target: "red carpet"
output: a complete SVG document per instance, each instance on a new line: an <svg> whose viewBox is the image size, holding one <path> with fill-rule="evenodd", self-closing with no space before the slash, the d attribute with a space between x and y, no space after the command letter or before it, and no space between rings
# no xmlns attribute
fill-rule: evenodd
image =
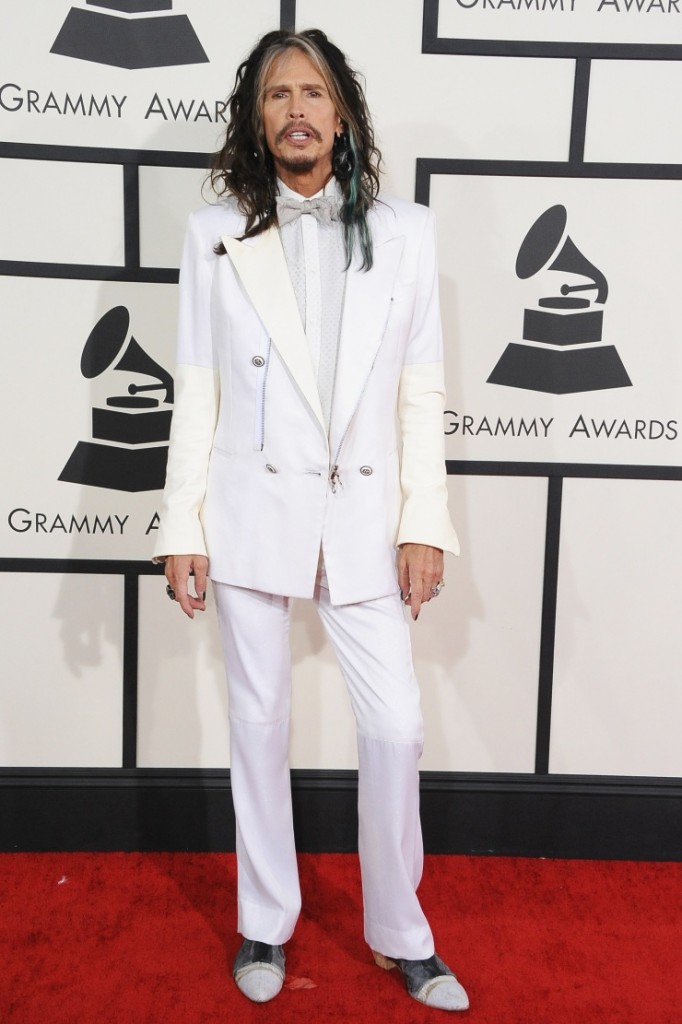
<svg viewBox="0 0 682 1024"><path fill-rule="evenodd" d="M362 1022L368 1024L431 1024L449 1019L474 1024L680 1024L682 1020L682 864L526 860L502 858L428 857L421 896L437 935L439 949L470 993L471 1010L454 1016L422 1007L407 996L396 973L376 969L362 940L359 879L354 855L302 855L301 873L306 911L288 948L288 983L274 1004L251 1005L235 990L228 968L239 941L234 930L235 861L230 854L2 854L0 1021L4 1024L181 1024Z"/></svg>

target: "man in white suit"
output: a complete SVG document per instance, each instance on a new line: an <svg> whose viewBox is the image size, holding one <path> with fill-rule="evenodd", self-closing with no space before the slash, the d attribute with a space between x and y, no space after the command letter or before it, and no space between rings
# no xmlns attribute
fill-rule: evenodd
<svg viewBox="0 0 682 1024"><path fill-rule="evenodd" d="M162 518L154 557L165 561L168 593L189 617L204 609L207 575L213 583L228 678L232 791L237 824L238 928L244 939L233 966L237 987L252 1000L262 1002L279 994L285 975L284 944L292 934L300 909L288 766L290 693L289 602L295 596L314 600L347 682L357 724L359 769L359 846L367 940L380 967L401 969L409 994L428 1005L451 1010L467 1009L466 992L435 952L432 935L416 895L423 862L417 768L422 742L422 724L403 603L414 617L443 585L443 551L457 552L457 540L448 515L444 470L442 349L433 222L426 208L378 196L380 160L361 86L342 53L317 29L301 33L273 32L263 37L238 71L223 148L215 159L211 182L223 200L191 217L180 276L179 351L175 406Z"/></svg>

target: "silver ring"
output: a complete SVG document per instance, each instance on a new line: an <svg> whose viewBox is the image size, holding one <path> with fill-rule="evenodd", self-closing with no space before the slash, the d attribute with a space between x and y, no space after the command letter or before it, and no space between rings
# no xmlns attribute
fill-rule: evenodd
<svg viewBox="0 0 682 1024"><path fill-rule="evenodd" d="M431 588L431 593L432 597L437 597L445 585L444 579L441 579L436 585Z"/></svg>
<svg viewBox="0 0 682 1024"><path fill-rule="evenodd" d="M171 601L176 601L176 595L174 590L169 583L166 587L166 592Z"/></svg>

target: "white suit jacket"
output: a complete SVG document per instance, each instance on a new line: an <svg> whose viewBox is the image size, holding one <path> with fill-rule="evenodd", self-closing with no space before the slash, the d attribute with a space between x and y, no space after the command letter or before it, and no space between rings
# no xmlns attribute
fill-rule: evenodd
<svg viewBox="0 0 682 1024"><path fill-rule="evenodd" d="M448 514L444 456L442 346L433 219L426 207L386 198L370 211L375 263L369 272L361 271L357 254L348 273L329 437L326 432L307 343L277 228L240 242L245 223L232 199L203 209L190 218L181 268L176 396L166 481L155 558L171 554L208 554L211 579L280 595L312 597L321 545L333 604L371 600L397 591L396 546L405 542L423 543L458 553L457 539ZM228 255L216 256L213 249L222 238Z"/></svg>

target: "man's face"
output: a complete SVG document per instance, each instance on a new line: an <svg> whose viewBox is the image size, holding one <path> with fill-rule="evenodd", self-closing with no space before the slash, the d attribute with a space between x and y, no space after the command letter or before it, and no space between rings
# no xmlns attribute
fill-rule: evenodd
<svg viewBox="0 0 682 1024"><path fill-rule="evenodd" d="M321 75L307 56L300 49L290 48L274 61L265 85L263 104L263 124L267 146L273 157L278 175L287 184L295 188L304 179L318 192L332 175L332 152L335 136L341 132L342 124Z"/></svg>

